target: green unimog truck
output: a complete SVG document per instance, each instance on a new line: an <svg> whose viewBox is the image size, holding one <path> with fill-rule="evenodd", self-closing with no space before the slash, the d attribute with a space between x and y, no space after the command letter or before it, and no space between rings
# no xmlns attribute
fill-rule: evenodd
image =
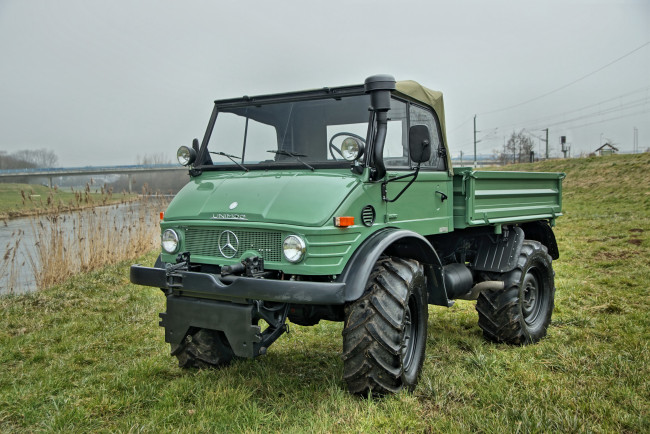
<svg viewBox="0 0 650 434"><path fill-rule="evenodd" d="M517 345L533 343L544 337L553 312L555 287L552 263L559 255L552 227L562 213L561 192L563 174L478 171L468 168L452 168L446 137L442 94L412 81L398 81L387 74L366 78L365 84L216 101L203 140L178 149L178 161L189 168L190 182L173 198L160 224L162 252L154 267L132 265L129 277L133 283L161 288L166 297L166 312L160 314L165 337L182 368L226 366L234 358L252 358L266 353L270 345L287 330L286 320L301 325L314 325L321 320L344 321L342 354L344 378L351 393L390 393L415 388L424 361L429 304L451 307L455 299L477 300L478 324L487 340Z"/></svg>

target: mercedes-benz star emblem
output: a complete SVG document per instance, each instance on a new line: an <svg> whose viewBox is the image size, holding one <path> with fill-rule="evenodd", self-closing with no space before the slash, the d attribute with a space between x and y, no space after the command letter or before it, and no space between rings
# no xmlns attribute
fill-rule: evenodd
<svg viewBox="0 0 650 434"><path fill-rule="evenodd" d="M226 230L220 234L218 241L218 245L220 253L226 258L230 259L234 257L238 251L239 245L239 241L236 235L232 231Z"/></svg>

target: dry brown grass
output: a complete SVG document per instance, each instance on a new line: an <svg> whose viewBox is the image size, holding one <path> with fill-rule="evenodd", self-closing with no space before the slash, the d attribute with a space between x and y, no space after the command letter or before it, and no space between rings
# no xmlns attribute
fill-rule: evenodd
<svg viewBox="0 0 650 434"><path fill-rule="evenodd" d="M28 229L14 231L0 260L0 274L5 293L23 292L29 288L22 288L18 278L25 278L25 267L31 267L37 289L43 289L64 281L75 274L91 271L120 261L135 259L159 246L159 212L166 208L167 199L144 190L138 201L126 200L116 204L111 190L102 188L100 195L92 193L89 185L82 191L72 191L73 198L66 203L56 199L54 192L43 198L34 199L32 194L21 191L22 200L26 202L37 200L41 203L33 207L35 214L31 216L31 235Z"/></svg>
<svg viewBox="0 0 650 434"><path fill-rule="evenodd" d="M90 271L125 260L134 259L156 248L159 244L159 229L158 212L166 207L166 200L161 196L143 196L142 201L112 206L97 207L87 210L79 210L72 213L35 217L32 226L36 241L30 260L36 281L37 288L42 289L61 282L78 273Z"/></svg>
<svg viewBox="0 0 650 434"><path fill-rule="evenodd" d="M6 276L7 287L10 289L16 287L19 273L19 267L23 266L20 259L17 254L21 246L23 234L23 230L17 230L12 232L11 239L5 246L5 252L0 261L0 276Z"/></svg>

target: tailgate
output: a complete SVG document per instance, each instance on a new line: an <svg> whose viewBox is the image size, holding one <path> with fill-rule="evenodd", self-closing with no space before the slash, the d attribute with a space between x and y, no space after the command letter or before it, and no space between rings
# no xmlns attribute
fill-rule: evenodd
<svg viewBox="0 0 650 434"><path fill-rule="evenodd" d="M562 181L565 177L565 173L524 172L474 171L470 169L462 169L454 172L454 223L456 228L472 226L518 222L547 219L552 220L562 215Z"/></svg>

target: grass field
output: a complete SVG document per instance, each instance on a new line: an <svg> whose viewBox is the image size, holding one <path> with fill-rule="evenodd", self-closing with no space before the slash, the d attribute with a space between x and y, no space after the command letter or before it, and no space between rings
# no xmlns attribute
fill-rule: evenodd
<svg viewBox="0 0 650 434"><path fill-rule="evenodd" d="M159 290L129 285L127 262L73 278L65 283L29 296L0 297L0 430L5 431L240 432L403 432L407 431L458 432L650 432L650 243L650 154L637 155L549 162L518 167L524 170L566 171L564 213L555 230L561 255L556 264L556 307L548 336L537 345L518 347L490 344L482 339L473 302L457 302L452 308L430 307L427 353L420 383L414 392L383 398L363 399L348 395L342 380L341 324L325 322L309 328L291 325L291 334L282 337L263 358L241 361L218 371L181 371L170 354L156 315L164 310L164 299ZM142 258L142 263L153 263L154 253Z"/></svg>
<svg viewBox="0 0 650 434"><path fill-rule="evenodd" d="M91 192L89 185L85 190L77 191L61 189L51 189L45 186L30 184L0 183L0 219L10 218L52 212L59 212L79 209L100 204L110 204L132 199L137 195L124 193L114 194L107 191Z"/></svg>

